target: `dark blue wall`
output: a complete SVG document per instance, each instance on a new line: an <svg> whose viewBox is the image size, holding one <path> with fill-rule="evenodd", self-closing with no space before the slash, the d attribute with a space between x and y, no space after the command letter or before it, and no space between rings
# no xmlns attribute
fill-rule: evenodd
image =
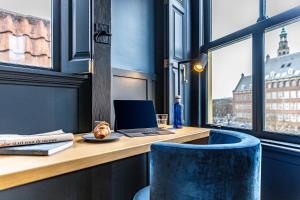
<svg viewBox="0 0 300 200"><path fill-rule="evenodd" d="M70 75L47 71L42 70L16 69L9 68L9 70L2 67L0 71L0 134L32 134L62 129L69 132L82 132L90 129L91 117L90 79L89 76L74 75Z"/></svg>
<svg viewBox="0 0 300 200"><path fill-rule="evenodd" d="M115 68L121 68L121 69L138 71L146 73L154 73L154 0L112 0L112 50L112 67Z"/></svg>
<svg viewBox="0 0 300 200"><path fill-rule="evenodd" d="M300 200L300 188L299 190L300 182L300 157L299 150L294 149L294 150L283 147L270 147L263 144L263 148L262 157L263 155L262 164L262 200Z"/></svg>
<svg viewBox="0 0 300 200"><path fill-rule="evenodd" d="M0 103L1 114L0 115L0 134L23 134L38 133L60 129L73 132L78 130L78 92L76 88L69 88L47 87L23 85L4 85L0 84L0 90L1 94Z"/></svg>

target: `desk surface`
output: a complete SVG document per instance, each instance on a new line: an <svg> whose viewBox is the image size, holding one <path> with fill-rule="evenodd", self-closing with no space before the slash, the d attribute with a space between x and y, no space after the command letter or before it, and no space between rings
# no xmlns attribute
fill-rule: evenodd
<svg viewBox="0 0 300 200"><path fill-rule="evenodd" d="M42 157L32 156L0 156L0 190L7 189L13 187L56 176L106 163L133 156L145 153L150 151L150 144L161 141L170 142L182 143L208 137L209 129L185 127L183 129L175 130L176 133L171 135L162 135L142 137L130 138L123 136L118 141L109 143L99 143L95 144L83 142L83 141L80 135L75 136L76 141L73 147L51 156Z"/></svg>

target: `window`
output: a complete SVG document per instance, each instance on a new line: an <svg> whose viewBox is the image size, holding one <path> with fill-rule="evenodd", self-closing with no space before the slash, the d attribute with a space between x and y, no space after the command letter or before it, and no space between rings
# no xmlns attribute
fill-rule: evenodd
<svg viewBox="0 0 300 200"><path fill-rule="evenodd" d="M300 114L300 86L299 81L300 73L298 57L300 56L300 17L299 0L259 0L255 1L249 0L230 0L226 1L216 0L208 0L203 3L205 10L203 20L204 39L201 51L209 54L209 65L201 77L201 100L206 100L201 106L203 112L200 119L202 125L214 128L216 124L230 130L242 130L260 137L296 143L300 143L300 124L297 119ZM251 86L242 82L236 83L243 77L249 77L253 82ZM250 37L254 44L240 45L248 42ZM217 102L221 99L226 106L220 106ZM258 6L264 6L266 2L266 10ZM241 90L238 94L234 94L237 90ZM245 57L245 52L248 52L248 57ZM245 111L246 107L251 109Z"/></svg>
<svg viewBox="0 0 300 200"><path fill-rule="evenodd" d="M277 99L277 92L272 92L272 99Z"/></svg>
<svg viewBox="0 0 300 200"><path fill-rule="evenodd" d="M7 64L31 66L51 68L51 0L0 0L0 20L1 28L0 35L0 62Z"/></svg>
<svg viewBox="0 0 300 200"><path fill-rule="evenodd" d="M284 110L290 110L289 107L289 103L284 103Z"/></svg>
<svg viewBox="0 0 300 200"><path fill-rule="evenodd" d="M284 93L281 91L279 91L278 94L278 99L283 99L284 97Z"/></svg>
<svg viewBox="0 0 300 200"><path fill-rule="evenodd" d="M295 108L294 103L290 103L290 107L289 105L290 109L291 110L293 110L291 111L295 110Z"/></svg>
<svg viewBox="0 0 300 200"><path fill-rule="evenodd" d="M289 91L285 91L284 93L284 97L282 98L286 99L289 99Z"/></svg>
<svg viewBox="0 0 300 200"><path fill-rule="evenodd" d="M296 103L297 107L296 106L296 110L300 110L300 103ZM300 117L300 114L299 115Z"/></svg>
<svg viewBox="0 0 300 200"><path fill-rule="evenodd" d="M296 98L296 91L291 91L290 94L291 99L292 98Z"/></svg>
<svg viewBox="0 0 300 200"><path fill-rule="evenodd" d="M211 97L209 104L209 113L211 113L208 119L208 123L217 125L242 128L251 129L252 125L252 62L251 57L252 43L252 39L250 38L210 52L209 60L211 60L209 68L211 75L210 83L212 88ZM236 57L236 51L240 51L239 58Z"/></svg>
<svg viewBox="0 0 300 200"><path fill-rule="evenodd" d="M290 86L290 82L288 81L285 82L285 87L289 87Z"/></svg>
<svg viewBox="0 0 300 200"><path fill-rule="evenodd" d="M279 82L279 88L282 88L284 83L283 82Z"/></svg>
<svg viewBox="0 0 300 200"><path fill-rule="evenodd" d="M295 69L292 68L290 62L300 62L300 37L299 39L300 31L300 22L296 22L294 23L279 27L274 30L269 31L265 33L265 50L266 54L270 56L268 61L265 65L265 73L267 74L271 72L280 73L280 77L274 77L272 81L280 82L278 83L284 82L284 88L277 90L283 90L283 97L284 101L283 105L285 112L289 112L288 113L297 111L300 116L300 101L295 103L296 98L300 98L300 86L297 85L297 81L296 79L298 76ZM276 132L282 132L290 134L299 134L294 127L296 126L300 127L300 124L294 124L297 123L296 114L289 114L284 118L286 122L279 125L274 118L265 117L266 130ZM272 114L278 117L281 111L277 112L272 111ZM282 63L287 63L285 68L281 68ZM271 101L266 98L265 102L268 103ZM271 80L265 80L266 84ZM266 114L270 114L266 108ZM269 92L266 87L265 92ZM293 87L290 89L291 85Z"/></svg>
<svg viewBox="0 0 300 200"><path fill-rule="evenodd" d="M279 103L278 106L278 110L283 110L283 103Z"/></svg>
<svg viewBox="0 0 300 200"><path fill-rule="evenodd" d="M287 11L287 10L300 5L299 0L266 0L266 5L267 15L270 17L281 13L282 12Z"/></svg>
<svg viewBox="0 0 300 200"><path fill-rule="evenodd" d="M258 13L259 3L258 1L248 0L212 0L212 39L214 40L234 32L255 23L258 17Z"/></svg>

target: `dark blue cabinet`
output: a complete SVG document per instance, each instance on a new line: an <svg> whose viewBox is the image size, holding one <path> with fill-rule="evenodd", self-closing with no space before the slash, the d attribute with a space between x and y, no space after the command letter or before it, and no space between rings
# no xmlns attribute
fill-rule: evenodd
<svg viewBox="0 0 300 200"><path fill-rule="evenodd" d="M62 72L73 73L88 72L89 61L91 57L91 45L92 21L91 23L92 15L91 10L92 1L88 0L65 0L61 2L61 57L61 65Z"/></svg>

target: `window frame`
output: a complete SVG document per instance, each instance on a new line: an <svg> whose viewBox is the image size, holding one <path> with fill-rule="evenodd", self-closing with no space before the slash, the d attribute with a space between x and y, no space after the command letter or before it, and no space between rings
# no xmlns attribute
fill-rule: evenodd
<svg viewBox="0 0 300 200"><path fill-rule="evenodd" d="M252 102L252 129L250 130L230 127L213 125L207 123L208 119L208 76L209 78L208 70L205 70L200 76L200 82L199 86L200 92L200 99L199 104L201 112L198 114L200 123L200 126L210 128L220 128L230 130L235 130L245 132L261 138L281 141L300 144L300 136L296 136L278 132L272 132L264 130L265 110L264 89L265 85L264 74L264 62L265 56L264 52L265 50L264 35L267 30L274 29L283 24L290 23L297 19L300 19L300 5L290 9L272 17L268 18L266 14L266 0L259 0L259 13L257 22L254 24L213 41L211 41L212 35L212 0L203 0L202 14L203 22L203 38L202 45L200 48L200 53L207 53L212 50L217 49L223 46L245 39L250 36L252 36Z"/></svg>
<svg viewBox="0 0 300 200"><path fill-rule="evenodd" d="M0 70L15 69L27 69L31 71L32 70L36 71L41 70L58 72L61 71L60 63L61 63L60 59L61 51L61 46L60 42L61 38L60 34L61 32L61 4L60 0L51 0L51 56L52 56L51 60L51 64L50 68L41 67L32 65L25 65L12 63L2 62L0 60Z"/></svg>

